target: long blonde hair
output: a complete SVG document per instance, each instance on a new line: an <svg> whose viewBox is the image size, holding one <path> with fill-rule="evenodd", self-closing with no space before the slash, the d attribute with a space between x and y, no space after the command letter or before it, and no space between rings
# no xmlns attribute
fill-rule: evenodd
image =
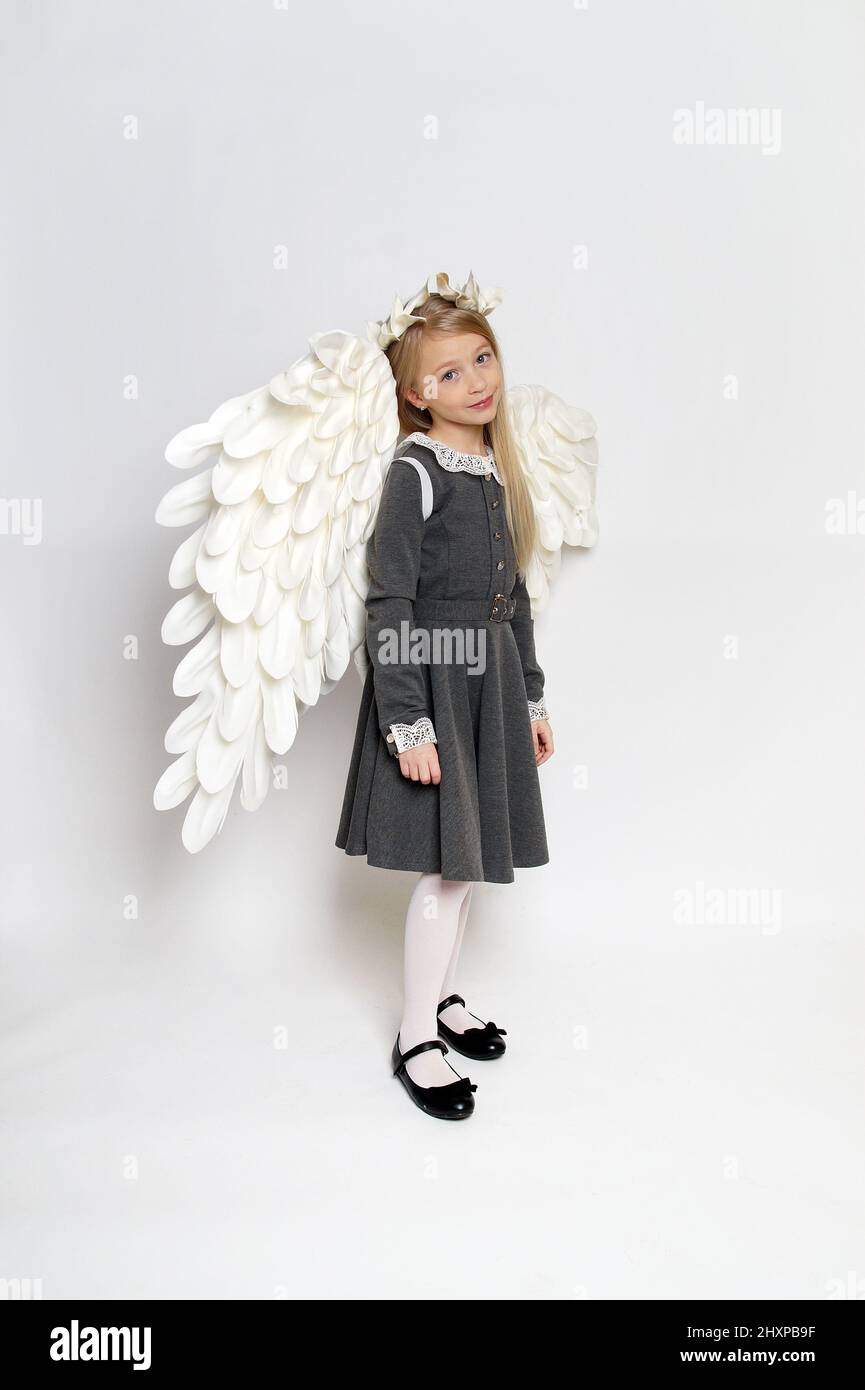
<svg viewBox="0 0 865 1390"><path fill-rule="evenodd" d="M430 416L408 400L404 392L415 383L419 370L423 336L426 330L453 335L473 332L486 338L490 343L502 371L502 385L498 409L493 420L484 426L484 440L493 450L496 466L504 484L505 514L514 549L518 573L524 576L537 546L538 537L535 513L524 474L518 458L504 398L504 373L500 348L486 316L480 312L458 307L442 296L433 294L414 311L426 322L411 324L402 335L386 349L396 383L400 427L404 434L429 430Z"/></svg>

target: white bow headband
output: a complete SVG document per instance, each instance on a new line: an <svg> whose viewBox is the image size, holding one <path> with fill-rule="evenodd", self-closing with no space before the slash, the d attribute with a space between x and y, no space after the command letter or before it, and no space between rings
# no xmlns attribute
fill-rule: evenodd
<svg viewBox="0 0 865 1390"><path fill-rule="evenodd" d="M423 316L412 313L433 295L437 295L453 302L460 308L470 309L487 315L501 302L503 295L499 288L480 289L472 271L460 289L451 286L446 272L438 272L431 275L419 291L404 304L396 296L389 318L379 321L367 321L367 337L382 350L401 337L412 322L424 322Z"/></svg>

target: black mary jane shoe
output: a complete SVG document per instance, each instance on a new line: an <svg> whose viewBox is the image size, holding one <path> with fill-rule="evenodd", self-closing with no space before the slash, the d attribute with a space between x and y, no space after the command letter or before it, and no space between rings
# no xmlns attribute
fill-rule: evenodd
<svg viewBox="0 0 865 1390"><path fill-rule="evenodd" d="M456 1120L467 1118L474 1113L475 1104L472 1093L478 1088L467 1078L460 1077L453 1083L430 1087L424 1087L415 1082L406 1070L406 1063L413 1057L426 1050L440 1048L445 1055L449 1048L439 1039L422 1041L401 1054L398 1033L390 1059L394 1076L399 1076L414 1103L428 1115L441 1119Z"/></svg>
<svg viewBox="0 0 865 1390"><path fill-rule="evenodd" d="M480 1027L473 1027L461 1032L454 1031L439 1016L438 1021L438 1030L456 1051L474 1060L489 1060L502 1056L507 1048L503 1038L507 1030L499 1027L491 1021L485 1023L479 1018ZM457 994L451 994L441 1001L437 1010L437 1015L452 1004L458 1003L465 1007L465 1000Z"/></svg>

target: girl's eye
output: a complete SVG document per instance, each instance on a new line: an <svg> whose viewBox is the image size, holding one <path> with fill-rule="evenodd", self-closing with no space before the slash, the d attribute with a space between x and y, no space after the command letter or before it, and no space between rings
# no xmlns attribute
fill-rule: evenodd
<svg viewBox="0 0 865 1390"><path fill-rule="evenodd" d="M444 373L441 379L443 383L454 376L453 369L450 369ZM483 358L490 358L493 354L489 351L485 350L478 354L477 361L479 361Z"/></svg>

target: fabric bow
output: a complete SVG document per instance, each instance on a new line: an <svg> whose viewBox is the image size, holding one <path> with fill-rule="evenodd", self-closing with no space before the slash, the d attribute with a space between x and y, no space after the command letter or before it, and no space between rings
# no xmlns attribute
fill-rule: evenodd
<svg viewBox="0 0 865 1390"><path fill-rule="evenodd" d="M424 321L422 316L413 312L435 294L453 302L459 307L471 309L486 315L503 299L502 291L496 287L481 289L475 277L472 271L461 288L451 286L446 272L437 272L430 275L421 289L404 304L399 297L395 297L390 317L381 321L368 321L367 326L367 337L382 350L401 337L411 323Z"/></svg>
<svg viewBox="0 0 865 1390"><path fill-rule="evenodd" d="M503 1028L499 1028L494 1022L489 1021L481 1028L473 1028L466 1030L466 1033L477 1033L481 1035L488 1033L495 1033L507 1036L507 1030Z"/></svg>

